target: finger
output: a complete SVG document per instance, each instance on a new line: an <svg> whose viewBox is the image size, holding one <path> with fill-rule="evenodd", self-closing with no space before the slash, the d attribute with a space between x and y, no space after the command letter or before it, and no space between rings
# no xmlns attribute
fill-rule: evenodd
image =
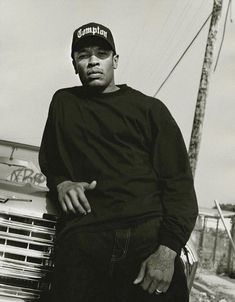
<svg viewBox="0 0 235 302"><path fill-rule="evenodd" d="M59 193L58 196L59 203L61 206L63 211L67 213L68 210L65 203L64 202L63 197L62 199L62 194Z"/></svg>
<svg viewBox="0 0 235 302"><path fill-rule="evenodd" d="M141 287L145 290L149 290L149 289L154 281L155 287L154 291L161 283L162 279L162 272L161 272L157 270L153 270L153 268L148 265L146 265L146 267L145 276L143 281L141 285Z"/></svg>
<svg viewBox="0 0 235 302"><path fill-rule="evenodd" d="M63 195L60 189L58 192L58 197L59 201L62 205L63 202L64 204Z"/></svg>
<svg viewBox="0 0 235 302"><path fill-rule="evenodd" d="M143 290L148 290L148 287L149 289L151 282L152 284L152 278L150 278L150 276L146 274L145 275L143 281L141 282L141 286Z"/></svg>
<svg viewBox="0 0 235 302"><path fill-rule="evenodd" d="M97 183L95 180L90 183L91 184L87 183L85 184L84 187L85 190L92 190L96 187Z"/></svg>
<svg viewBox="0 0 235 302"><path fill-rule="evenodd" d="M145 261L143 264L142 262L141 268L137 277L134 281L133 284L138 284L142 282L144 278L145 274L146 266Z"/></svg>
<svg viewBox="0 0 235 302"><path fill-rule="evenodd" d="M152 294L157 290L155 289L159 289L160 290L158 286L158 284L154 279L150 285L149 286L148 291L151 295Z"/></svg>
<svg viewBox="0 0 235 302"><path fill-rule="evenodd" d="M77 192L73 190L70 190L68 193L69 197L73 207L76 211L77 212L81 213L82 214L86 214L86 211L81 204L77 195Z"/></svg>
<svg viewBox="0 0 235 302"><path fill-rule="evenodd" d="M172 271L166 271L164 275L163 273L163 277L161 281L161 290L164 292L166 292L169 288L172 281L174 270L170 270Z"/></svg>
<svg viewBox="0 0 235 302"><path fill-rule="evenodd" d="M59 201L63 211L66 213L68 213L68 210L66 205L63 200L58 199L60 200Z"/></svg>
<svg viewBox="0 0 235 302"><path fill-rule="evenodd" d="M76 211L73 206L71 201L70 200L69 196L65 195L64 197L64 201L66 205L68 212L76 213Z"/></svg>
<svg viewBox="0 0 235 302"><path fill-rule="evenodd" d="M169 288L171 282L167 281L162 281L160 285L159 286L159 290L161 290L163 292L167 292L167 291Z"/></svg>
<svg viewBox="0 0 235 302"><path fill-rule="evenodd" d="M156 284L155 291L157 290L163 293L164 293L168 290L170 283L168 281L164 281L163 278L161 281L157 282L154 283Z"/></svg>
<svg viewBox="0 0 235 302"><path fill-rule="evenodd" d="M77 192L78 198L81 205L87 213L91 212L91 208L89 203L86 197L84 192L79 188L78 187Z"/></svg>
<svg viewBox="0 0 235 302"><path fill-rule="evenodd" d="M96 187L97 183L95 180L93 181L89 184L88 190L92 190Z"/></svg>
<svg viewBox="0 0 235 302"><path fill-rule="evenodd" d="M81 182L77 183L78 187L80 187L85 190L89 185L89 183L85 182Z"/></svg>

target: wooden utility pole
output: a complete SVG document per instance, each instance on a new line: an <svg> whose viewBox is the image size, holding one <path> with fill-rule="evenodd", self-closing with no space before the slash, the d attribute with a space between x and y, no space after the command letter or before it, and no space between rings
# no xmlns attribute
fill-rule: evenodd
<svg viewBox="0 0 235 302"><path fill-rule="evenodd" d="M207 42L204 59L201 76L198 94L197 99L191 136L189 148L189 159L193 175L194 177L195 173L198 157L201 139L206 104L206 100L208 92L209 84L209 78L212 71L213 55L214 47L216 39L218 24L219 19L221 15L223 0L214 0L212 15L208 35Z"/></svg>

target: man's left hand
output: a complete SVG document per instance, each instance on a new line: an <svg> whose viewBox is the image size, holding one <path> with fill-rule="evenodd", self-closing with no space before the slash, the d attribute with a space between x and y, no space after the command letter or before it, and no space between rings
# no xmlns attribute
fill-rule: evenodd
<svg viewBox="0 0 235 302"><path fill-rule="evenodd" d="M163 293L167 291L170 285L173 276L174 270L174 261L176 256L176 252L165 246L160 245L156 252L150 255L142 264L138 276L134 282L134 284L140 284L143 290L147 291L151 294L155 292L156 294Z"/></svg>

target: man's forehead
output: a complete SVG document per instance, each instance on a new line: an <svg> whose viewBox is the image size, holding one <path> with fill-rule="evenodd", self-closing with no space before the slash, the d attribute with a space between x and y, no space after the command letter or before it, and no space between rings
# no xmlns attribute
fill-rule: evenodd
<svg viewBox="0 0 235 302"><path fill-rule="evenodd" d="M111 48L109 44L103 39L94 37L89 38L88 36L87 38L82 41L81 42L77 50L76 48L74 51L79 51L92 48L103 49L107 50L111 50Z"/></svg>
<svg viewBox="0 0 235 302"><path fill-rule="evenodd" d="M85 46L81 48L80 48L74 52L92 51L97 51L102 50L111 51L109 48L100 46Z"/></svg>

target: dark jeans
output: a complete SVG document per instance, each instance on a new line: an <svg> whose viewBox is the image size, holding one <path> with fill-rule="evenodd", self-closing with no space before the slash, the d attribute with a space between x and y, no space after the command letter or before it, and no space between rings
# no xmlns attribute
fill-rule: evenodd
<svg viewBox="0 0 235 302"><path fill-rule="evenodd" d="M182 302L188 301L188 293L186 279L181 261L178 256L175 261L175 270L172 282L168 291L164 294L157 295L146 292L138 285L134 285L133 282L138 275L141 263L152 253L158 248L158 232L161 220L156 218L132 227L123 229L103 231L84 229L74 230L59 239L56 245L54 277L52 287L52 297L51 301L60 302L147 302L155 301Z"/></svg>

